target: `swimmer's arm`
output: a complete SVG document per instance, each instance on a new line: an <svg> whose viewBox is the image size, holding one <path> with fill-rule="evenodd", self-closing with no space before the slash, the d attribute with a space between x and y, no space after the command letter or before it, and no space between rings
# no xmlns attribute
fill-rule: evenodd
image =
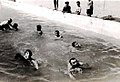
<svg viewBox="0 0 120 82"><path fill-rule="evenodd" d="M12 27L14 26L12 24L8 24Z"/></svg>
<svg viewBox="0 0 120 82"><path fill-rule="evenodd" d="M11 31L13 29L13 25L11 24L9 24Z"/></svg>
<svg viewBox="0 0 120 82"><path fill-rule="evenodd" d="M69 75L71 79L76 80L74 76L71 74Z"/></svg>
<svg viewBox="0 0 120 82"><path fill-rule="evenodd" d="M71 79L76 80L74 75L73 72L74 69L70 69L69 71L69 75Z"/></svg>
<svg viewBox="0 0 120 82"><path fill-rule="evenodd" d="M38 68L38 64L36 60L32 60L31 62L32 66L34 66L37 71Z"/></svg>

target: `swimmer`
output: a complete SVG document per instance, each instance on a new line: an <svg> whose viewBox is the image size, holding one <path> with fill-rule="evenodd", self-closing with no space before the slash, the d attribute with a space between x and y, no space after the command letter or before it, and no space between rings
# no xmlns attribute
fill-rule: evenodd
<svg viewBox="0 0 120 82"><path fill-rule="evenodd" d="M18 24L16 23L15 22L12 26L12 21L11 17L8 21L4 21L0 23L0 30L5 31L9 30L13 30L18 31Z"/></svg>
<svg viewBox="0 0 120 82"><path fill-rule="evenodd" d="M55 35L56 39L60 39L64 37L62 36L61 36L59 31L57 30L55 30Z"/></svg>
<svg viewBox="0 0 120 82"><path fill-rule="evenodd" d="M13 29L16 31L18 31L18 24L16 23L13 24Z"/></svg>
<svg viewBox="0 0 120 82"><path fill-rule="evenodd" d="M91 69L91 68L88 63L79 62L76 58L71 58L68 63L68 73L70 77L70 78L75 80L75 79L79 78L79 77L83 72L85 69Z"/></svg>
<svg viewBox="0 0 120 82"><path fill-rule="evenodd" d="M11 30L12 30L12 26L13 28L12 23L12 19L10 18L9 20L1 22L0 25L0 30L4 31Z"/></svg>
<svg viewBox="0 0 120 82"><path fill-rule="evenodd" d="M75 58L71 58L68 63L68 73L70 77L70 78L75 80L78 74L79 75L83 73L81 72L83 72L81 67L83 64L84 63L80 62Z"/></svg>
<svg viewBox="0 0 120 82"><path fill-rule="evenodd" d="M72 43L72 47L79 48L81 48L83 46L75 41L73 42Z"/></svg>
<svg viewBox="0 0 120 82"><path fill-rule="evenodd" d="M43 27L41 25L37 25L37 31L39 35L42 35L43 33L41 29Z"/></svg>
<svg viewBox="0 0 120 82"><path fill-rule="evenodd" d="M26 65L27 63L28 65L29 67L29 63L32 67L33 65L36 71L38 68L38 64L36 60L32 58L32 54L31 50L27 49L24 53L24 56L23 56L19 53L16 54L15 59L22 61L24 61Z"/></svg>

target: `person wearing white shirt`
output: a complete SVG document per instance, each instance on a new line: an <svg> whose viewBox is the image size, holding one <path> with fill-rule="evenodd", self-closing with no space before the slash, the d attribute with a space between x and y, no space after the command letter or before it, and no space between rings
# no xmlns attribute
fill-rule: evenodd
<svg viewBox="0 0 120 82"><path fill-rule="evenodd" d="M93 13L93 1L92 0L88 0L88 5L87 12L87 16L90 16L90 18Z"/></svg>
<svg viewBox="0 0 120 82"><path fill-rule="evenodd" d="M80 1L75 2L77 3L77 5L76 14L79 15L81 14L81 10Z"/></svg>

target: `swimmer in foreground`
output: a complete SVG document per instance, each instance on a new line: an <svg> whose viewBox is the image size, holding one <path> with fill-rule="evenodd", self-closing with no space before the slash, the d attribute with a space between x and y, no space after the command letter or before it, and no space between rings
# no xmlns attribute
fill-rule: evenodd
<svg viewBox="0 0 120 82"><path fill-rule="evenodd" d="M36 60L32 58L32 54L33 55L31 51L32 50L27 49L24 53L24 56L23 56L19 53L16 54L15 59L17 60L24 61L26 65L27 63L29 67L29 64L35 68L36 71L38 68L38 64Z"/></svg>
<svg viewBox="0 0 120 82"><path fill-rule="evenodd" d="M64 37L62 36L61 36L59 31L57 30L55 30L54 34L55 32L55 39L60 39Z"/></svg>
<svg viewBox="0 0 120 82"><path fill-rule="evenodd" d="M83 62L79 62L76 58L71 58L68 63L68 73L70 78L76 80L74 79L80 78L78 77L82 74L83 70L88 68L90 66L86 63L84 64Z"/></svg>
<svg viewBox="0 0 120 82"><path fill-rule="evenodd" d="M83 70L82 72L82 68L79 67L84 63L82 63L80 64L76 58L71 58L68 63L68 73L70 77L70 78L75 80L76 78L77 73L78 74L82 74Z"/></svg>
<svg viewBox="0 0 120 82"><path fill-rule="evenodd" d="M37 25L37 31L39 35L42 35L43 33L41 29L43 27L41 25Z"/></svg>
<svg viewBox="0 0 120 82"><path fill-rule="evenodd" d="M18 24L16 23L15 22L12 26L12 19L10 18L9 20L1 22L0 25L0 30L5 31L12 30L16 30L17 31L18 30L17 26L18 28Z"/></svg>

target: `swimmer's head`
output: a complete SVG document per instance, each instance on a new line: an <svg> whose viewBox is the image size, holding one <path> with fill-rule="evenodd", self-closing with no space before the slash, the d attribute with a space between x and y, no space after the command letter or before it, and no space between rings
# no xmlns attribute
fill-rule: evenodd
<svg viewBox="0 0 120 82"><path fill-rule="evenodd" d="M75 47L76 42L75 40L72 44L73 47Z"/></svg>
<svg viewBox="0 0 120 82"><path fill-rule="evenodd" d="M72 41L72 46L75 47L81 47L81 45L75 41L73 43Z"/></svg>
<svg viewBox="0 0 120 82"><path fill-rule="evenodd" d="M79 63L77 59L75 58L71 58L69 61L69 63L73 66L78 64Z"/></svg>
<svg viewBox="0 0 120 82"><path fill-rule="evenodd" d="M55 30L55 34L58 38L60 36L60 32L57 30Z"/></svg>
<svg viewBox="0 0 120 82"><path fill-rule="evenodd" d="M12 19L10 18L8 21L9 24L12 23Z"/></svg>
<svg viewBox="0 0 120 82"><path fill-rule="evenodd" d="M18 27L17 29L18 25L19 24L15 23L14 22L13 27L17 32L18 29Z"/></svg>
<svg viewBox="0 0 120 82"><path fill-rule="evenodd" d="M37 27L37 31L41 31L42 26L40 25L35 26Z"/></svg>
<svg viewBox="0 0 120 82"><path fill-rule="evenodd" d="M28 49L24 52L24 56L26 60L27 59L31 58L32 54L32 51Z"/></svg>

